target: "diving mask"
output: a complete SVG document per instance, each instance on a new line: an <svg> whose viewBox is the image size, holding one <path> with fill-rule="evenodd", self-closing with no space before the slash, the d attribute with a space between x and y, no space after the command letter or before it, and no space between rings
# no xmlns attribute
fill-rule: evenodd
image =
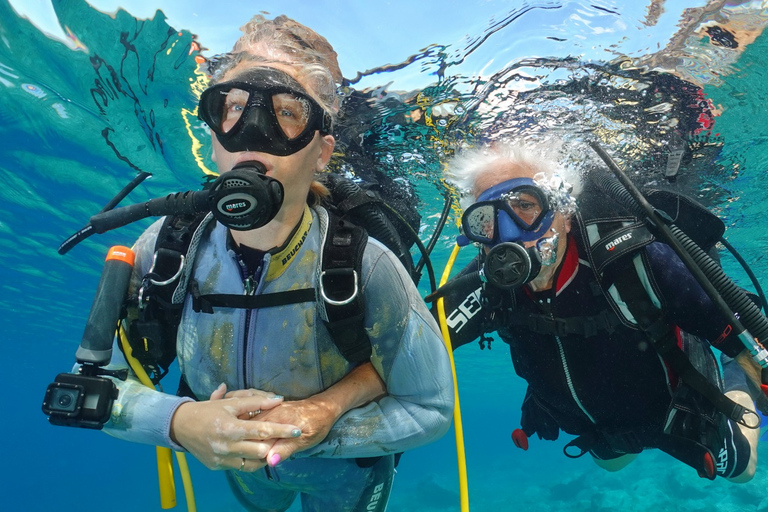
<svg viewBox="0 0 768 512"><path fill-rule="evenodd" d="M554 212L550 207L547 195L531 178L514 178L491 187L478 196L478 201L467 208L462 217L462 233L457 240L458 245L462 246L475 242L490 246L505 242L521 242L537 240L549 230L554 218Z"/></svg>
<svg viewBox="0 0 768 512"><path fill-rule="evenodd" d="M260 67L249 70L238 76L236 80L219 83L205 90L200 97L198 115L213 131L221 145L229 152L255 151L279 156L285 156L298 152L309 144L318 130L323 134L331 133L331 116L305 90L298 82L285 72L270 67Z"/></svg>

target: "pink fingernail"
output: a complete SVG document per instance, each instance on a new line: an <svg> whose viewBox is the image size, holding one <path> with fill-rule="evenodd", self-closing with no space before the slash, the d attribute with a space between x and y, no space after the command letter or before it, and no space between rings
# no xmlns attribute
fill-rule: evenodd
<svg viewBox="0 0 768 512"><path fill-rule="evenodd" d="M269 462L269 464L272 466L276 466L281 460L281 456L278 454L274 454L270 457Z"/></svg>

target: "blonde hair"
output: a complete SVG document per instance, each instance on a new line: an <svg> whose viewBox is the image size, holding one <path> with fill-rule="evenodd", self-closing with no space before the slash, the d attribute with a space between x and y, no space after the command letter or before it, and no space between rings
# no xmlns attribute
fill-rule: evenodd
<svg viewBox="0 0 768 512"><path fill-rule="evenodd" d="M339 105L337 88L343 79L338 63L337 54L326 39L307 27L283 15L270 20L259 13L241 28L243 35L236 41L231 52L216 58L218 67L212 75L212 83L218 81L230 70L242 62L277 62L287 64L296 69L299 80L308 86L310 92L325 110L333 115L338 111Z"/></svg>

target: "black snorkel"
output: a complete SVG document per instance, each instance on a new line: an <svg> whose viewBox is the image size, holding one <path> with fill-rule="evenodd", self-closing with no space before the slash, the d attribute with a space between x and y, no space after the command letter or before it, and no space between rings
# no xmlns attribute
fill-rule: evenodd
<svg viewBox="0 0 768 512"><path fill-rule="evenodd" d="M663 211L654 207L634 185L608 154L596 142L589 142L592 148L605 163L617 179L618 183L607 176L593 175L593 181L598 188L621 204L627 206L638 218L643 220L654 234L658 235L673 249L702 287L735 332L756 363L762 368L761 377L761 389L768 397L768 352L758 340L768 340L768 320L743 290L736 286L714 261L694 242L672 222L672 218ZM738 318L734 312L738 311Z"/></svg>

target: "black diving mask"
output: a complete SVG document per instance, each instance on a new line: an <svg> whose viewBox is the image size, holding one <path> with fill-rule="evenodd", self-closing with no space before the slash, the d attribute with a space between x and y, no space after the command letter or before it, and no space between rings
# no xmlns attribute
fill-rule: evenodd
<svg viewBox="0 0 768 512"><path fill-rule="evenodd" d="M278 156L286 156L298 152L309 144L317 131L324 135L330 133L332 124L331 116L314 100L298 82L285 72L270 67L260 67L249 70L238 76L235 80L219 83L205 90L200 97L198 115L213 131L221 145L231 153L247 151L262 152Z"/></svg>

